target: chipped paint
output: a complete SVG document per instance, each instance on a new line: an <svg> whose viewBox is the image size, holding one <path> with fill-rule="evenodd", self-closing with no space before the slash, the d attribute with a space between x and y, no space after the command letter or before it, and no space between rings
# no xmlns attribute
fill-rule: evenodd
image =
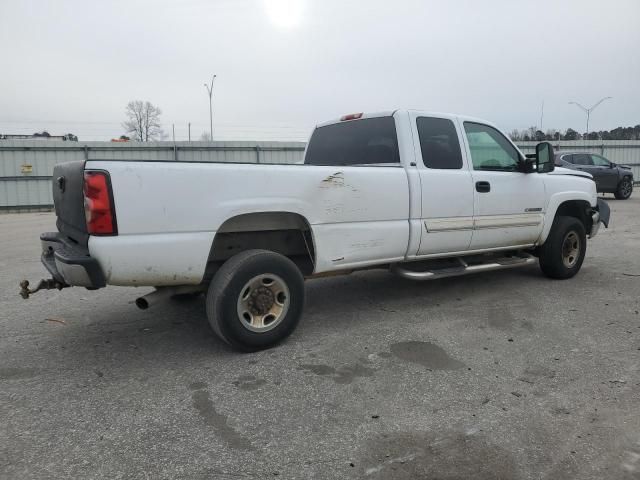
<svg viewBox="0 0 640 480"><path fill-rule="evenodd" d="M321 181L320 187L325 189L330 188L341 188L350 189L352 192L357 193L359 192L358 188L352 185L345 182L344 174L341 170L328 176Z"/></svg>
<svg viewBox="0 0 640 480"><path fill-rule="evenodd" d="M325 184L328 186L344 186L344 174L342 171L338 171L328 176L324 179L323 179L321 183Z"/></svg>

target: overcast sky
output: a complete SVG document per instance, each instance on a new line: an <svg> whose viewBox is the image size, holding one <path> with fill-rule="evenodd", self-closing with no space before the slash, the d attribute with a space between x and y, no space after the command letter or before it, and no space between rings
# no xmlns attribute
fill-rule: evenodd
<svg viewBox="0 0 640 480"><path fill-rule="evenodd" d="M217 73L214 89L214 138L219 139L305 139L314 124L351 112L408 108L461 113L487 118L506 130L540 124L541 101L545 102L543 128L584 130L585 116L570 100L590 106L604 96L613 96L592 114L591 130L640 124L640 0L534 0L439 0L312 0L48 1L0 0L0 133L29 133L46 128L51 134L75 133L83 140L107 140L122 133L125 104L132 99L148 100L162 108L163 127L170 134L174 122L177 140L187 139L187 122L192 123L192 139L209 130L209 107L204 82Z"/></svg>

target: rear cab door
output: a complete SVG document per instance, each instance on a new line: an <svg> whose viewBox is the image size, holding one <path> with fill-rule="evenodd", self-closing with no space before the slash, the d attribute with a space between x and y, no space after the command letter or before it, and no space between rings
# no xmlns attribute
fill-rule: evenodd
<svg viewBox="0 0 640 480"><path fill-rule="evenodd" d="M445 114L410 111L409 118L412 135L416 167L419 175L421 196L420 202L421 212L421 234L416 256L433 255L456 252L465 252L469 247L472 238L473 220L473 192L472 179L466 157L462 151L463 140L455 116Z"/></svg>

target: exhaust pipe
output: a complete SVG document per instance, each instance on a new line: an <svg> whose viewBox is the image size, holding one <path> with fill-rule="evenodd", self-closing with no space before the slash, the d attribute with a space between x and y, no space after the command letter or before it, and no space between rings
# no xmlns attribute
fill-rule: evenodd
<svg viewBox="0 0 640 480"><path fill-rule="evenodd" d="M154 305L175 295L186 294L190 294L204 292L205 287L201 285L184 285L180 286L160 287L146 295L137 298L135 301L136 306L141 309L145 310Z"/></svg>

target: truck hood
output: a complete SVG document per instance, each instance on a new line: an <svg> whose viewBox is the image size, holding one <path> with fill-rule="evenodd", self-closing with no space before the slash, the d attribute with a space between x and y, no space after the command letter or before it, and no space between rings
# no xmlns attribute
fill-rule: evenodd
<svg viewBox="0 0 640 480"><path fill-rule="evenodd" d="M549 175L565 175L576 176L580 177L593 178L593 176L589 173L581 171L569 169L562 167L558 167L556 166L552 172L549 172Z"/></svg>

